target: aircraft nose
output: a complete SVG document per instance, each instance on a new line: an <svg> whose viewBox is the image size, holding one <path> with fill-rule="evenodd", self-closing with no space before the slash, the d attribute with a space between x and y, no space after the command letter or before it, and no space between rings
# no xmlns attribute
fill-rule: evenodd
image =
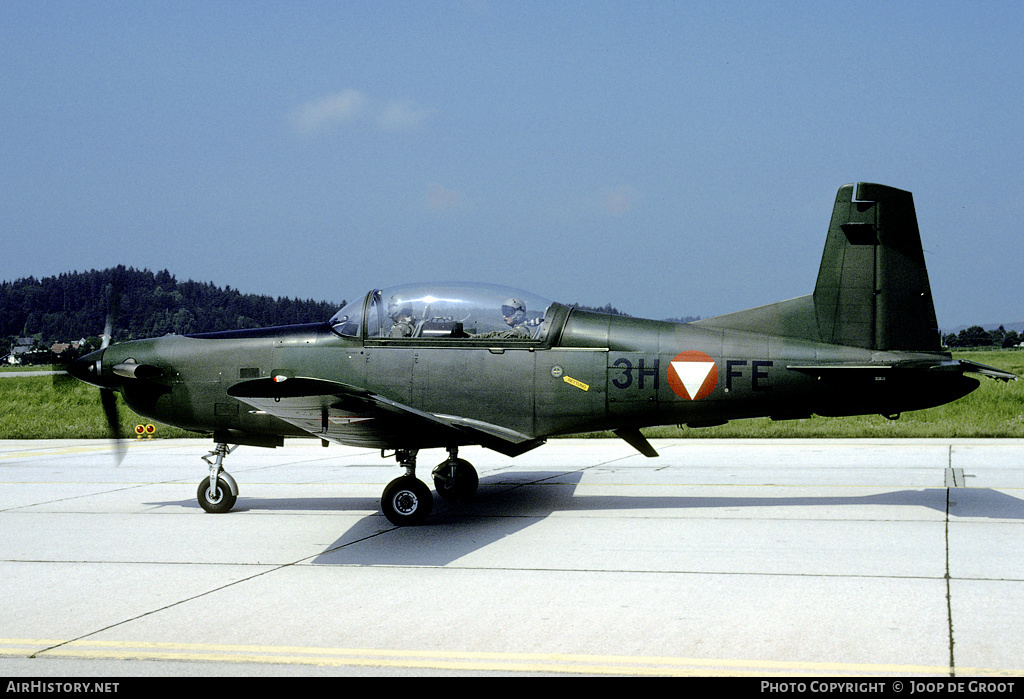
<svg viewBox="0 0 1024 699"><path fill-rule="evenodd" d="M106 387L102 380L102 358L106 349L101 349L86 355L70 363L67 368L68 374L81 381L102 388Z"/></svg>

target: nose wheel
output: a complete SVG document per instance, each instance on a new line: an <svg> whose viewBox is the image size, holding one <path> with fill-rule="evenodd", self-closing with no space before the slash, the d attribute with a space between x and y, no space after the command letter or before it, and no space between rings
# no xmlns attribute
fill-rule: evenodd
<svg viewBox="0 0 1024 699"><path fill-rule="evenodd" d="M236 449L238 445L230 447L225 443L221 443L209 454L201 458L210 465L210 475L199 483L197 491L197 499L200 505L206 512L216 514L229 512L236 503L238 492L238 486L232 476L223 469L223 461L225 457Z"/></svg>
<svg viewBox="0 0 1024 699"><path fill-rule="evenodd" d="M232 493L230 487L225 479L218 478L214 489L210 489L209 479L204 479L199 484L197 492L197 499L200 505L206 512L216 514L228 512L232 509L237 499L237 494Z"/></svg>

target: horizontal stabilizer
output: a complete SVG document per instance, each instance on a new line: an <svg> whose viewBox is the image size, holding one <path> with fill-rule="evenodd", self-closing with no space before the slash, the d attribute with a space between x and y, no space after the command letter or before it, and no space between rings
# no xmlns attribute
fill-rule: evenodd
<svg viewBox="0 0 1024 699"><path fill-rule="evenodd" d="M988 377L1006 382L1011 380L1015 381L1019 378L1015 374L993 367L967 360L957 360L965 373L979 373Z"/></svg>
<svg viewBox="0 0 1024 699"><path fill-rule="evenodd" d="M788 365L786 369L817 377L836 376L842 374L890 372L895 366L891 364L837 363L833 364L805 365Z"/></svg>
<svg viewBox="0 0 1024 699"><path fill-rule="evenodd" d="M886 373L916 371L970 373L978 373L994 379L1005 381L1017 380L1017 376L1011 372L967 360L958 360L946 358L936 358L934 359L921 359L903 360L891 363L836 363L805 365L788 365L786 369L821 378L828 377L851 376L858 373L882 376Z"/></svg>

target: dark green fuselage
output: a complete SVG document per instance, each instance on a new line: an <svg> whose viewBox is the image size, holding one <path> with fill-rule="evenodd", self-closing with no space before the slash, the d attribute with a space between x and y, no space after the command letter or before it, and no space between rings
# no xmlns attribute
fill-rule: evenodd
<svg viewBox="0 0 1024 699"><path fill-rule="evenodd" d="M309 377L343 384L431 414L463 416L537 438L569 433L675 424L701 426L754 417L789 419L818 415L893 414L943 404L973 391L978 382L959 373L912 369L914 361L949 361L943 353L885 352L727 329L628 318L572 309L556 304L547 337L535 342L504 340L355 339L338 336L325 324L187 337L176 336L122 343L106 349L105 368L128 360L160 368L164 374L155 381L125 381L121 389L128 405L142 416L187 429L220 434L228 442L273 443L276 436L311 436L309 432L252 407L227 393L237 383L277 376L289 379ZM395 420L358 420L357 414L337 441L378 448L418 448L448 446L449 439ZM673 362L695 360L709 371L697 390L680 391ZM858 370L821 376L797 367L855 364Z"/></svg>

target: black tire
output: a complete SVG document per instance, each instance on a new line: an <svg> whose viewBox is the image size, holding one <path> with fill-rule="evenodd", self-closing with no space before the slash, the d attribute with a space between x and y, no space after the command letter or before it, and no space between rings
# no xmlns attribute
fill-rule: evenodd
<svg viewBox="0 0 1024 699"><path fill-rule="evenodd" d="M232 493L226 481L220 478L217 479L217 488L216 497L210 499L209 492L209 478L204 478L199 484L197 492L197 498L200 505L206 512L215 514L228 512L232 509L236 502L237 496Z"/></svg>
<svg viewBox="0 0 1024 699"><path fill-rule="evenodd" d="M402 476L389 483L382 494L381 507L384 515L393 524L397 526L407 526L420 524L426 520L432 509L433 497L429 488L415 477Z"/></svg>
<svg viewBox="0 0 1024 699"><path fill-rule="evenodd" d="M473 496L478 488L479 480L476 470L469 462L463 459L448 459L433 470L433 479L436 491L446 501L455 504L468 502Z"/></svg>

